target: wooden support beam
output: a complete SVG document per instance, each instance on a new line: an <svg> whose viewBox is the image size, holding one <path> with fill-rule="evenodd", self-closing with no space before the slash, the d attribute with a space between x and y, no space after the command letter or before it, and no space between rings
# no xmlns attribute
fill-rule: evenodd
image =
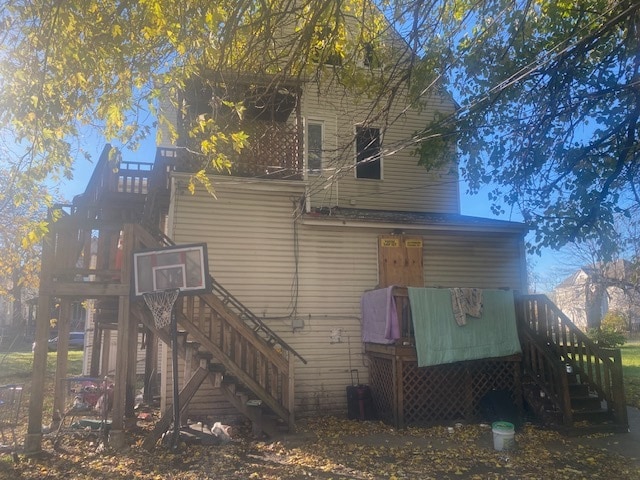
<svg viewBox="0 0 640 480"><path fill-rule="evenodd" d="M111 342L112 334L111 330L101 328L100 331L101 331L102 345L101 366L100 371L101 376L109 376L109 369L111 353Z"/></svg>
<svg viewBox="0 0 640 480"><path fill-rule="evenodd" d="M138 323L132 318L129 318L127 336L127 342L126 346L128 359L128 367L126 379L127 384L126 393L125 418L129 420L134 419L133 422L135 426L135 414L134 410L135 406L136 389L137 369L138 328ZM127 313L131 317L130 312L130 298L128 295L120 298L120 303L124 303L123 308Z"/></svg>
<svg viewBox="0 0 640 480"><path fill-rule="evenodd" d="M89 371L89 375L93 377L98 377L100 373L100 361L102 349L102 335L103 331L97 322L94 322L94 326L92 338L92 345L90 362Z"/></svg>
<svg viewBox="0 0 640 480"><path fill-rule="evenodd" d="M118 354L116 358L116 369L114 391L114 398L111 437L110 443L113 448L118 449L124 447L125 443L124 434L124 426L127 402L127 390L129 382L128 370L130 366L130 357L128 353L127 339L131 331L136 332L131 326L132 321L130 311L129 291L119 297L118 320L118 333L117 342ZM133 225L128 224L124 226L123 239L123 258L132 258L134 245ZM121 282L128 285L128 280L131 274L131 266L129 261L123 263L121 274Z"/></svg>
<svg viewBox="0 0 640 480"><path fill-rule="evenodd" d="M125 284L119 283L85 282L58 282L52 283L47 287L40 287L40 295L44 294L57 297L66 296L81 298L94 298L106 296L122 296L130 294L130 285L128 280Z"/></svg>
<svg viewBox="0 0 640 480"><path fill-rule="evenodd" d="M128 307L128 302L119 302L117 343L118 353L116 357L116 369L114 381L114 400L112 414L111 446L117 449L121 448L125 445L124 436L124 422L126 410L126 400L128 379L129 357L127 350L127 340L129 329L130 316L128 309L124 306Z"/></svg>
<svg viewBox="0 0 640 480"><path fill-rule="evenodd" d="M27 435L25 437L24 450L27 455L40 453L41 449L44 394L44 386L46 374L48 347L47 343L49 338L50 326L50 317L51 297L40 295L38 299L38 305L36 317L35 348L34 353L31 391L29 405L29 415ZM47 257L43 250L43 258Z"/></svg>
<svg viewBox="0 0 640 480"><path fill-rule="evenodd" d="M189 381L183 387L178 396L178 403L181 408L181 412L184 411L204 380L208 377L209 373L206 369L199 367L193 374ZM150 451L156 444L161 435L167 431L173 419L173 408L166 408L162 417L156 424L152 432L147 436L143 442L143 447Z"/></svg>
<svg viewBox="0 0 640 480"><path fill-rule="evenodd" d="M44 388L46 373L48 347L47 343L49 338L50 328L50 317L51 297L42 291L39 295L36 316L35 348L33 362L32 381L29 405L29 417L27 431L24 443L24 450L26 454L36 454L41 452ZM40 289L45 288L51 281L51 271L55 258L55 248L53 235L49 234L43 239L42 246L40 280Z"/></svg>
<svg viewBox="0 0 640 480"><path fill-rule="evenodd" d="M153 399L153 395L157 387L156 378L157 380L158 348L158 341L156 336L152 330L148 328L144 328L146 332L145 353L144 391L143 396L143 401L150 405Z"/></svg>
<svg viewBox="0 0 640 480"><path fill-rule="evenodd" d="M57 411L61 414L65 412L65 407L66 397L65 399L66 390L64 381L67 376L68 366L68 351L71 313L71 300L68 298L62 298L60 301L59 318L57 319L58 331L57 353L55 379L54 398L54 412Z"/></svg>

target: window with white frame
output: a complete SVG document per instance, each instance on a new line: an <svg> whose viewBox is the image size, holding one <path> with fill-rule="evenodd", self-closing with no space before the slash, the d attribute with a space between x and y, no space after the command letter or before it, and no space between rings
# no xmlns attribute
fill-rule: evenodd
<svg viewBox="0 0 640 480"><path fill-rule="evenodd" d="M371 127L362 127L358 126L356 129L356 178L363 179L381 179L382 170L381 165L381 152L380 129Z"/></svg>
<svg viewBox="0 0 640 480"><path fill-rule="evenodd" d="M307 122L306 142L307 150L307 170L308 174L317 175L322 172L323 131L323 122L311 120Z"/></svg>

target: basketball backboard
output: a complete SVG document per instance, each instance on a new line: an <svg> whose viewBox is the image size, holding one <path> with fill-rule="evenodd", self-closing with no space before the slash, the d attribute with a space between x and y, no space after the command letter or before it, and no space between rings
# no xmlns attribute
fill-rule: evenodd
<svg viewBox="0 0 640 480"><path fill-rule="evenodd" d="M133 294L136 298L150 292L177 289L184 294L194 294L210 291L207 251L206 243L201 244L179 245L159 249L134 252L133 257Z"/></svg>

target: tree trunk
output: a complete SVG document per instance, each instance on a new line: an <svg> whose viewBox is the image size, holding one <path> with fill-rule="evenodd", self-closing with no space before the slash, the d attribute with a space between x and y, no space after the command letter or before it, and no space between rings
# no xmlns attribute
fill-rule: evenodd
<svg viewBox="0 0 640 480"><path fill-rule="evenodd" d="M604 287L596 282L588 282L585 287L585 303L587 328L590 329L594 328L599 329L602 323L603 313L602 309L605 291Z"/></svg>
<svg viewBox="0 0 640 480"><path fill-rule="evenodd" d="M20 270L14 269L12 276L13 287L10 292L13 297L12 314L12 326L16 327L23 325L22 298L22 287L19 281L20 279Z"/></svg>

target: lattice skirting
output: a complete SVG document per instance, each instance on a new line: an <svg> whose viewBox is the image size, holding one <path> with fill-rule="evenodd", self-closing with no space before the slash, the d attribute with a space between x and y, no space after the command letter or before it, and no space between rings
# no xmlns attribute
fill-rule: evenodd
<svg viewBox="0 0 640 480"><path fill-rule="evenodd" d="M509 391L516 406L522 410L522 399L520 375L520 356L463 362L438 366L418 368L415 358L404 359L396 355L388 355L369 352L370 364L370 382L375 406L380 419L399 428L411 425L425 425L457 420L473 421L479 419L480 409L480 400L491 390L505 390Z"/></svg>

